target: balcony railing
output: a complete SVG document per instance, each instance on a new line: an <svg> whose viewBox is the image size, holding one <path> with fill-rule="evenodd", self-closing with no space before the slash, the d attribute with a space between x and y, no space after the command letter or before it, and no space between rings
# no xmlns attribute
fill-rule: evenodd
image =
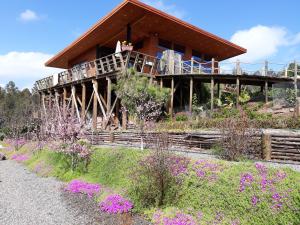
<svg viewBox="0 0 300 225"><path fill-rule="evenodd" d="M279 64L266 62L253 64L249 63L244 63L239 61L233 62L219 62L213 59L208 62L199 62L193 58L190 60L184 61L180 59L176 61L176 58L163 58L161 59L138 52L132 51L126 51L124 52L116 53L88 62L75 66L58 74L53 75L37 81L35 85L38 90L43 90L57 86L66 84L90 78L96 78L110 74L122 72L129 68L133 68L138 72L151 76L168 75L172 75L176 74L180 75L189 74L220 74L243 75L269 76L276 77L285 77L292 76L295 74L300 73L292 69L288 69L290 64Z"/></svg>

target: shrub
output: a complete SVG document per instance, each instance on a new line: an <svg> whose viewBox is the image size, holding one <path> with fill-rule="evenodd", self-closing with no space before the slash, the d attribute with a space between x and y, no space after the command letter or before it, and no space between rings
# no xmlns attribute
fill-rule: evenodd
<svg viewBox="0 0 300 225"><path fill-rule="evenodd" d="M221 145L223 150L221 153L221 157L228 160L238 160L244 157L251 157L256 155L256 145L257 145L255 137L257 133L251 124L249 119L244 111L240 109L240 117L236 118L226 118L221 126L222 137L221 141Z"/></svg>
<svg viewBox="0 0 300 225"><path fill-rule="evenodd" d="M182 121L188 121L189 117L188 117L187 113L181 112L182 113L177 113L175 116L175 120L179 122L180 121L184 122Z"/></svg>
<svg viewBox="0 0 300 225"><path fill-rule="evenodd" d="M140 162L133 174L132 183L130 194L132 198L138 203L137 208L144 208L156 206L163 206L163 205L176 202L182 180L182 175L186 173L189 162L189 159L185 158L185 157L172 154L168 151L168 136L164 134L159 134L151 139L156 141L156 147L154 151L142 160Z"/></svg>

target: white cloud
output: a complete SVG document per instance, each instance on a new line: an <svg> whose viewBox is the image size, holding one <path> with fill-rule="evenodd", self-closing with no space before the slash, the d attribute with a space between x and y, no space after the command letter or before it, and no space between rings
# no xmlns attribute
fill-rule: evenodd
<svg viewBox="0 0 300 225"><path fill-rule="evenodd" d="M158 9L174 16L180 19L182 19L184 18L186 13L182 10L178 9L176 5L174 4L168 4L166 3L162 0L141 0L145 3L154 7Z"/></svg>
<svg viewBox="0 0 300 225"><path fill-rule="evenodd" d="M247 49L247 53L243 55L238 57L242 60L252 62L260 60L264 60L277 54L280 47L287 47L295 45L300 43L300 33L294 35L290 35L287 29L283 27L278 27L274 26L270 27L266 26L258 25L249 29L237 31L231 38L230 41L243 47Z"/></svg>
<svg viewBox="0 0 300 225"><path fill-rule="evenodd" d="M24 22L34 21L39 19L39 17L36 12L35 12L31 10L28 9L26 10L20 14L19 19Z"/></svg>
<svg viewBox="0 0 300 225"><path fill-rule="evenodd" d="M6 83L9 81L13 81L22 88L27 87L32 87L35 81L60 71L59 69L45 67L44 64L46 61L52 57L52 55L39 52L18 52L14 51L0 56L0 77L1 83Z"/></svg>

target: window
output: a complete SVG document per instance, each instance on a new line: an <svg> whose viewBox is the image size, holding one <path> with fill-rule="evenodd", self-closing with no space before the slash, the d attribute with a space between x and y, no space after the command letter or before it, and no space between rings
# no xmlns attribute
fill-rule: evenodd
<svg viewBox="0 0 300 225"><path fill-rule="evenodd" d="M172 49L172 43L170 41L162 40L164 39L159 39L159 43L158 43L160 48L167 49Z"/></svg>
<svg viewBox="0 0 300 225"><path fill-rule="evenodd" d="M177 53L184 55L185 53L185 47L177 44L174 44L174 51Z"/></svg>

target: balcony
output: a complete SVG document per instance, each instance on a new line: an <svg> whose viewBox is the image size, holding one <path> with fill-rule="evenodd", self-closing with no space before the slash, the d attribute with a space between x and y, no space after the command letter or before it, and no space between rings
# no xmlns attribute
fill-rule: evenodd
<svg viewBox="0 0 300 225"><path fill-rule="evenodd" d="M288 74L294 74L294 71L287 69L289 64L274 64L275 69L270 67L273 64L266 62L253 64L238 62L219 62L213 59L208 62L199 62L193 58L190 60L185 61L176 55L166 55L161 59L138 52L132 51L125 51L123 52L115 53L98 59L75 66L58 74L53 75L40 80L36 81L35 86L39 92L48 89L88 79L96 79L105 76L115 75L123 72L130 68L134 69L138 72L148 76L153 77L168 75L174 75L197 74L206 75L211 74L234 75L252 75L257 77L264 76L278 78L288 78Z"/></svg>

